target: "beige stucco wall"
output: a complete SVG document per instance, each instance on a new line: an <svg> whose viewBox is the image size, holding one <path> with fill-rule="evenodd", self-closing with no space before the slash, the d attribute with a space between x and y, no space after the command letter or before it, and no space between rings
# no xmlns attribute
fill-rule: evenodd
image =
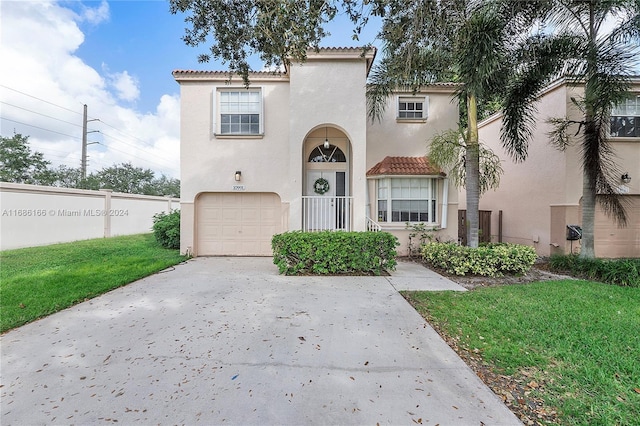
<svg viewBox="0 0 640 426"><path fill-rule="evenodd" d="M289 138L290 158L289 169L297 173L292 182L301 197L303 188L303 164L307 162L303 154L303 146L305 138L312 130L327 126L335 128L342 132L349 140L349 152L345 152L350 163L348 179L350 183L349 195L353 196L353 229L362 232L365 228L366 153L367 147L365 86L367 69L364 59L338 59L315 56L303 64L295 64L291 66ZM297 197L291 204L291 229L302 229L302 209L301 198Z"/></svg>
<svg viewBox="0 0 640 426"><path fill-rule="evenodd" d="M379 120L368 120L366 166L368 170L387 156L402 156L415 157L427 155L430 141L435 135L457 127L458 117L458 104L453 100L456 86L448 84L423 87L416 95L427 95L429 100L428 117L426 121L396 120L397 100L398 96L413 96L413 93L398 92L388 98L384 116ZM439 239L457 241L457 226L458 192L454 185L449 181L440 180L438 186L438 214L440 226L446 226L435 233ZM402 223L382 224L384 231L390 232L398 237L400 244L397 251L402 255L407 254L408 238L409 231L405 229L406 225ZM376 184L375 179L369 179L368 192L368 203L369 213L372 218L376 218ZM446 189L446 201L447 207L443 210L443 193ZM442 211L446 211L446 219L441 218Z"/></svg>
<svg viewBox="0 0 640 426"><path fill-rule="evenodd" d="M562 153L549 144L548 134L552 127L545 122L551 117L566 117L575 120L580 120L580 113L570 99L582 96L582 87L571 87L560 81L546 91L537 104L536 125L526 161L515 164L502 147L499 138L501 122L499 115L480 123L480 140L492 148L503 160L502 166L504 170L499 189L485 194L480 199L480 210L492 210L492 241L498 241L498 211L503 210L503 241L529 245L535 247L539 255L546 256L559 252L569 253L572 242L566 240L566 224L581 224L579 205L582 195L582 171L580 147L575 144ZM619 170L628 172L632 175L640 175L640 140L610 140L617 157L616 164ZM620 185L621 191L630 195L640 194L640 179L632 179L631 185ZM596 239L596 255L606 257L607 252L602 239ZM463 188L460 192L460 210L466 207L465 194ZM633 255L630 246L627 255ZM572 247L576 251L576 241Z"/></svg>
<svg viewBox="0 0 640 426"><path fill-rule="evenodd" d="M427 141L437 133L457 126L457 105L451 101L455 87L448 85L429 87L429 117L426 123L398 123L395 118L396 97L390 98L387 113L381 123L368 121L366 107L366 81L372 53L362 57L360 52L347 49L328 49L318 53L310 53L305 64L291 64L286 75L251 74L251 87L261 87L263 94L264 136L250 139L244 138L216 137L213 129L216 88L242 88L242 80L217 72L178 72L174 74L181 87L181 205L182 209L181 240L182 251L194 253L195 217L194 202L200 192L232 192L235 185L241 184L245 192L274 192L280 196L283 206L284 230L302 229L302 198L304 194L308 151L313 142L309 139L327 131L330 137L341 139L336 143L348 157L347 178L347 194L352 197L353 229L362 232L366 227L367 208L372 196L370 181L366 177L367 170L386 156L424 156L427 151ZM453 239L457 234L457 191L450 184L447 191L447 232ZM404 228L402 224L389 229L402 238ZM242 171L242 182L234 182L235 170Z"/></svg>
<svg viewBox="0 0 640 426"><path fill-rule="evenodd" d="M191 80L181 82L181 210L181 251L194 253L194 201L200 192L232 192L235 185L243 185L246 192L275 192L286 202L293 198L291 181L294 177L289 173L288 118L289 87L287 78L266 74L252 78L252 87L260 87L263 93L264 113L264 136L253 139L215 136L213 126L214 105L217 88L243 88L241 79L228 80L228 76L223 73L197 75ZM242 171L241 182L235 182L235 171Z"/></svg>
<svg viewBox="0 0 640 426"><path fill-rule="evenodd" d="M110 191L95 191L41 186L0 182L0 250L30 247L95 238L151 232L154 214L179 208L179 200L162 197L114 193Z"/></svg>

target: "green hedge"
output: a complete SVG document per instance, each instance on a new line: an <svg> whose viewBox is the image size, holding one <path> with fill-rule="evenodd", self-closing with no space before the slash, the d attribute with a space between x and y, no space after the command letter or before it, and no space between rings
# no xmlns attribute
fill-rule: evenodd
<svg viewBox="0 0 640 426"><path fill-rule="evenodd" d="M636 258L631 259L593 259L581 258L577 255L552 255L549 260L549 265L551 269L557 272L568 272L573 275L586 278L590 280L597 281L620 286L640 287L640 259Z"/></svg>
<svg viewBox="0 0 640 426"><path fill-rule="evenodd" d="M281 234L274 235L272 239L273 261L278 267L279 271L287 275L306 274L372 274L379 275L386 270L394 270L396 265L396 252L395 247L399 244L396 237L386 232L348 232L334 231L312 232L293 231Z"/></svg>
<svg viewBox="0 0 640 426"><path fill-rule="evenodd" d="M162 246L169 249L180 249L180 210L174 210L168 214L164 212L153 215L153 225L152 227L155 239Z"/></svg>
<svg viewBox="0 0 640 426"><path fill-rule="evenodd" d="M496 277L506 274L523 274L530 270L537 257L535 249L528 246L512 244L492 243L473 248L458 245L454 243L430 243L423 246L422 251L423 260L434 267L442 269L451 274L458 275L465 275L469 274Z"/></svg>

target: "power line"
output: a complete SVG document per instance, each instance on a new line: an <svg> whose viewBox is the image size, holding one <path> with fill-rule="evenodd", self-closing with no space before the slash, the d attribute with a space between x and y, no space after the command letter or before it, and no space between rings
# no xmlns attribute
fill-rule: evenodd
<svg viewBox="0 0 640 426"><path fill-rule="evenodd" d="M179 169L169 164L174 160L166 157L162 157L141 147L126 142L112 135L103 133L106 137L139 150L146 154L153 156L168 164L161 164L115 148L111 145L104 144L105 147L148 163L154 164L159 167L175 171ZM79 115L83 115L83 113L67 108L63 106L32 95L10 87L0 84L0 87L10 90L23 95L54 106ZM49 132L58 134L72 138L82 140L82 138L75 136L33 125L0 116L1 119ZM100 122L111 128L126 137L140 141L144 146L144 148L153 148L153 143L128 134L109 124L98 119L92 119ZM44 114L22 107L5 102L2 103L33 113L79 127L83 127L75 123L73 123Z"/></svg>
<svg viewBox="0 0 640 426"><path fill-rule="evenodd" d="M115 130L124 136L133 139L135 139L150 147L153 147L153 143L148 141L143 140L137 137L127 134L123 132L117 128L101 120L102 123L111 128Z"/></svg>
<svg viewBox="0 0 640 426"><path fill-rule="evenodd" d="M0 87L6 88L7 89L38 100L49 104L66 110L70 112L72 112L76 114L81 115L82 114L77 111L75 111L65 107L46 100L37 97L29 94L10 87L0 84Z"/></svg>
<svg viewBox="0 0 640 426"><path fill-rule="evenodd" d="M31 127L49 132L54 133L73 138L74 139L81 139L81 138L56 131L29 124L15 120L10 119L5 117L0 117L0 119L13 122L19 124Z"/></svg>
<svg viewBox="0 0 640 426"><path fill-rule="evenodd" d="M167 165L162 165L137 156L127 152L118 149L113 147L114 146L109 146L109 149L119 152L146 162L154 164L161 167L170 169L171 170L177 171L179 170L175 168Z"/></svg>
<svg viewBox="0 0 640 426"><path fill-rule="evenodd" d="M7 105L26 111L45 117L53 119L64 123L73 125L77 127L81 127L81 125L79 124L70 122L54 117L25 108L2 101L0 101L0 103Z"/></svg>
<svg viewBox="0 0 640 426"><path fill-rule="evenodd" d="M121 143L137 149L141 149L141 151L142 151L159 159L163 161L167 161L168 162L173 161L167 157L163 157L159 156L152 152L142 149L139 147L135 145L131 144L113 136L107 133L101 132L104 136L109 137Z"/></svg>

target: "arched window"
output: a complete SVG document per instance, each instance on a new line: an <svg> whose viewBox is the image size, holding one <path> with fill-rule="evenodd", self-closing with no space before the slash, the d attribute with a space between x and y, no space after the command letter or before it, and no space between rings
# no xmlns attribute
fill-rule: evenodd
<svg viewBox="0 0 640 426"><path fill-rule="evenodd" d="M319 145L315 148L314 148L309 157L308 162L346 162L346 158L342 150L336 146L330 144L328 148L326 148L322 145Z"/></svg>

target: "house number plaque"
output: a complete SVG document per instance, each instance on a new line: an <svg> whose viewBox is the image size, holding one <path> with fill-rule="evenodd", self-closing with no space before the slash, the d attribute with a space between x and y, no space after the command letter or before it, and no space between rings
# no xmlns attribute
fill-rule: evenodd
<svg viewBox="0 0 640 426"><path fill-rule="evenodd" d="M233 191L245 191L245 189L246 189L244 185L233 185L232 188Z"/></svg>

